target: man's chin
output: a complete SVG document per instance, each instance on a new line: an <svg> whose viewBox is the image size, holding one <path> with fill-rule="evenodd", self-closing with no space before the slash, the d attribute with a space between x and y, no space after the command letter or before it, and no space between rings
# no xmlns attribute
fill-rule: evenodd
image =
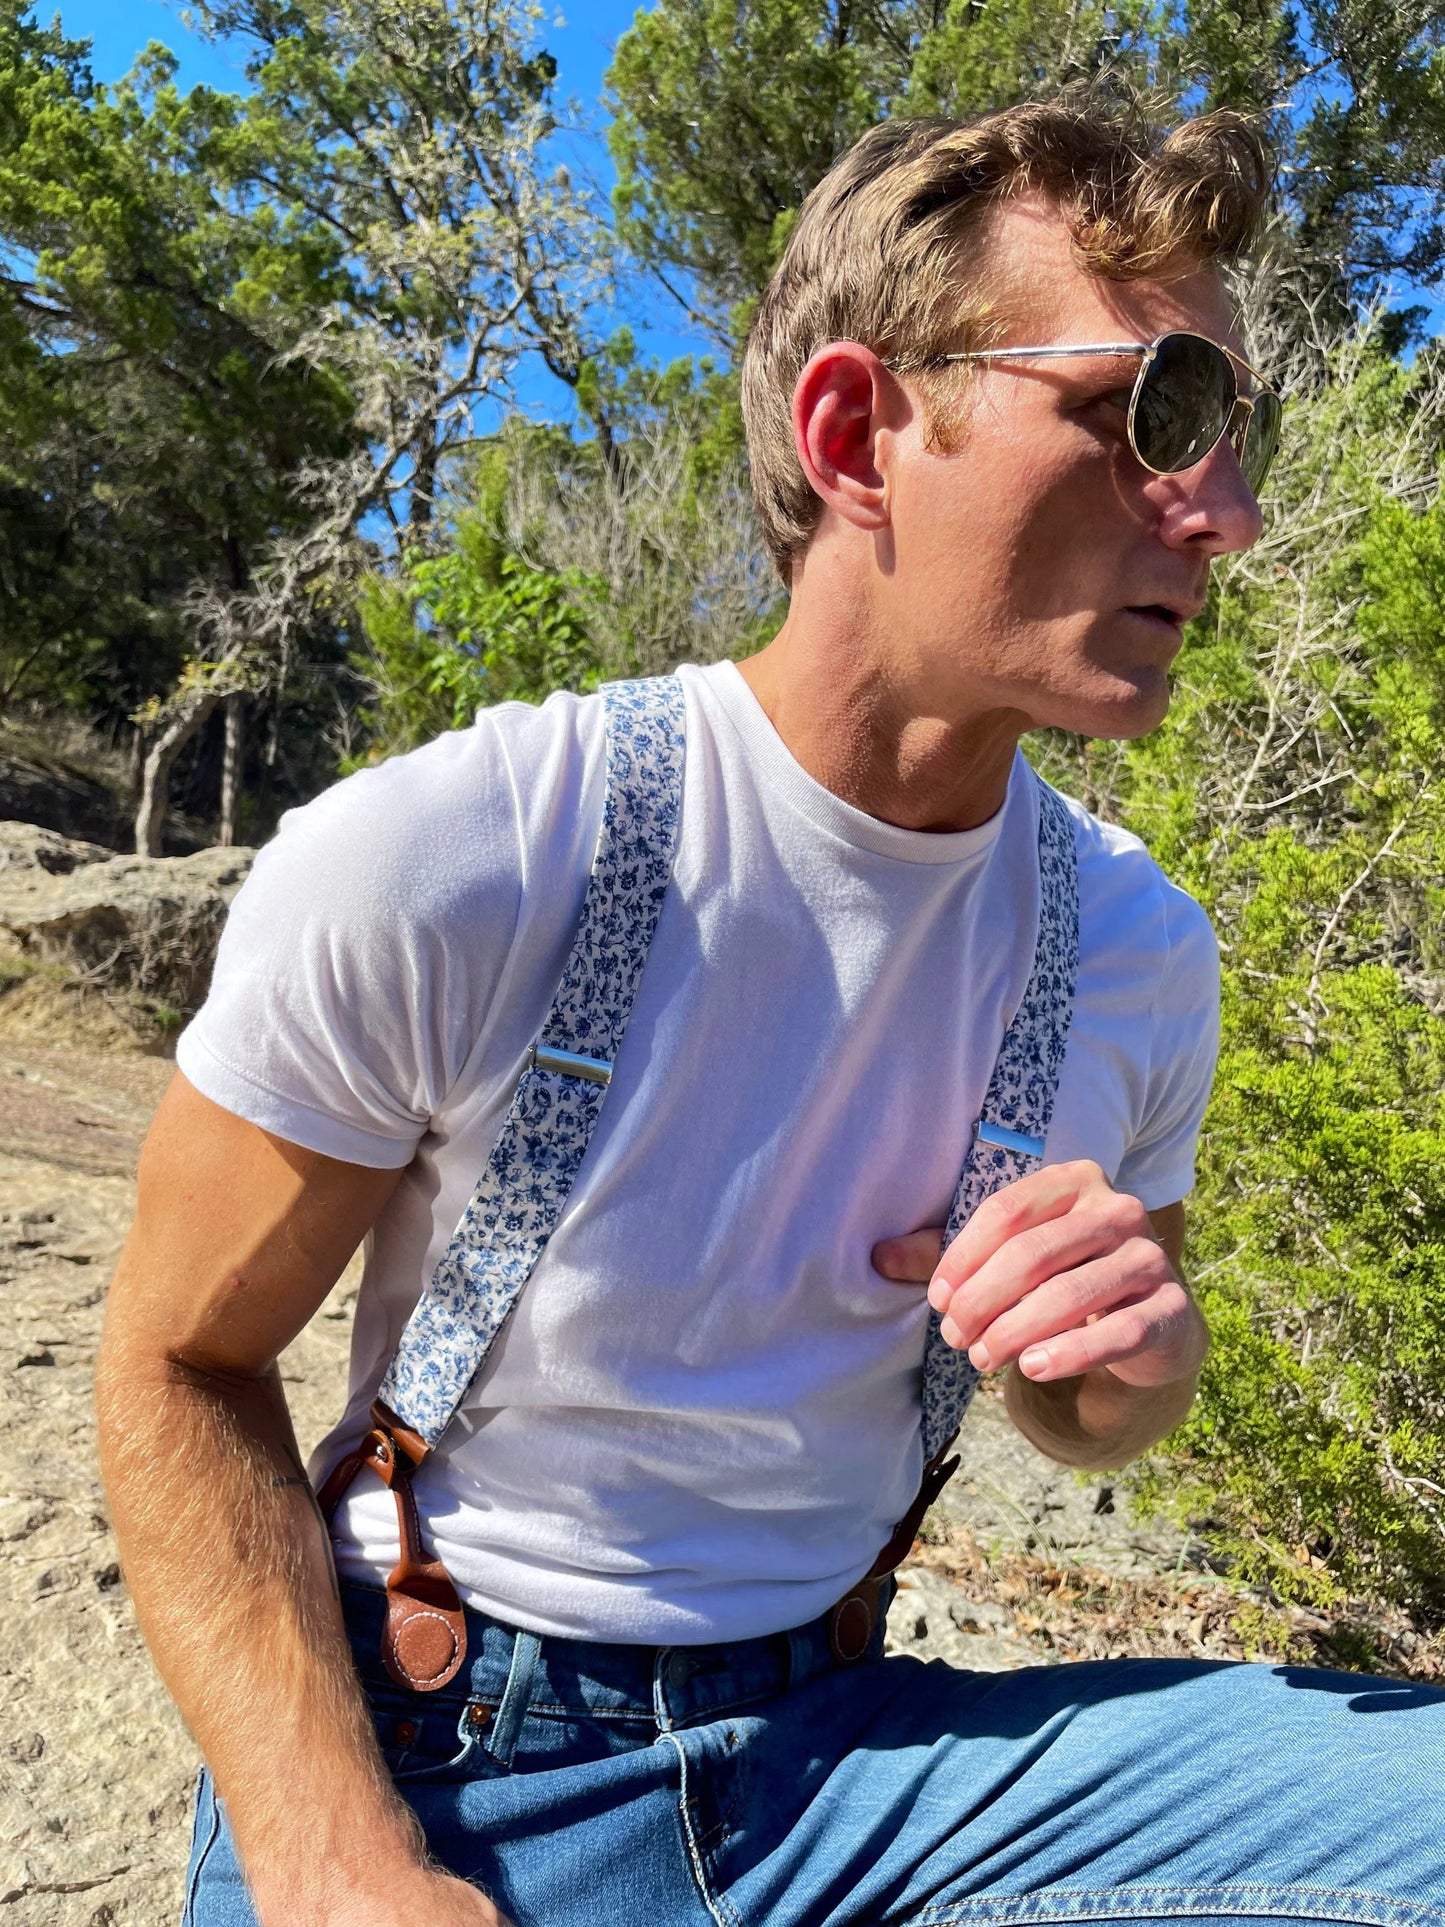
<svg viewBox="0 0 1445 1927"><path fill-rule="evenodd" d="M1161 725L1169 710L1171 694L1167 673L1148 667L1126 678L1109 678L1107 688L1076 692L1073 698L1060 703L1056 712L1049 715L1042 726L1056 727L1092 739L1126 741L1146 736Z"/></svg>

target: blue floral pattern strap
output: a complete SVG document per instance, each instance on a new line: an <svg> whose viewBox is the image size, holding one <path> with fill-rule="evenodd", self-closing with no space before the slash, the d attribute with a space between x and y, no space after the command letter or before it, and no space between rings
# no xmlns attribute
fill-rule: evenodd
<svg viewBox="0 0 1445 1927"><path fill-rule="evenodd" d="M490 1159L449 1246L402 1334L378 1395L392 1413L433 1447L455 1414L559 1221L600 1113L607 1083L595 1074L612 1063L624 1033L671 874L681 809L685 695L676 676L607 685L603 691L607 744L606 796L596 853L574 943L559 987ZM554 1053L571 1056L575 1067L561 1067Z"/></svg>
<svg viewBox="0 0 1445 1927"><path fill-rule="evenodd" d="M1006 1032L954 1199L946 1236L951 1242L987 1196L1041 1166L1071 1022L1079 952L1077 859L1072 815L1061 797L1039 778L1040 912L1033 967L1023 998ZM958 1429L976 1388L979 1375L966 1356L943 1341L938 1314L930 1314L924 1355L922 1436L925 1465L930 1463Z"/></svg>

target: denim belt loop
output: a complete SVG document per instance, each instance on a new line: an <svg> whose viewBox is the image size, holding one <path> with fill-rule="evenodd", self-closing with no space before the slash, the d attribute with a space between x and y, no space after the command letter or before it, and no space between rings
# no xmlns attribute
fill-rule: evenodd
<svg viewBox="0 0 1445 1927"><path fill-rule="evenodd" d="M522 1725L530 1704L533 1682L541 1649L540 1637L529 1631L517 1631L514 1641L507 1680L487 1744L486 1750L498 1766L509 1769L512 1764Z"/></svg>

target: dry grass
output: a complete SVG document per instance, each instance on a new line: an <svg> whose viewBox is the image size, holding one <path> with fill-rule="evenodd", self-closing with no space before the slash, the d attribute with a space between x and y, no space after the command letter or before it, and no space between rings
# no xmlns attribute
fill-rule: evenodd
<svg viewBox="0 0 1445 1927"><path fill-rule="evenodd" d="M1285 1604L1266 1591L1233 1583L1226 1576L1189 1571L1123 1577L1020 1553L989 1555L965 1528L934 1526L930 1542L916 1545L912 1560L962 1588L974 1600L995 1602L1010 1612L1015 1630L1038 1647L1041 1661L1147 1657L1269 1661L1407 1678L1431 1684L1445 1683L1445 1631L1421 1627L1402 1611L1357 1601L1327 1613Z"/></svg>
<svg viewBox="0 0 1445 1927"><path fill-rule="evenodd" d="M133 993L103 989L82 981L59 965L34 961L0 933L0 1042L128 1053L163 1054L173 1040L179 1023L175 1011Z"/></svg>

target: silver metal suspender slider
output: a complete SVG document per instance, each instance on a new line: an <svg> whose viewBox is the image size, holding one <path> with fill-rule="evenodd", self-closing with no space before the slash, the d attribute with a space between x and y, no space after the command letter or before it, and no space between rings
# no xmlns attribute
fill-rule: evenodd
<svg viewBox="0 0 1445 1927"><path fill-rule="evenodd" d="M555 1074L569 1076L604 1086L609 1085L612 1074L612 1064L606 1060L552 1048L535 1043L530 1054L530 1063L538 1069Z"/></svg>
<svg viewBox="0 0 1445 1927"><path fill-rule="evenodd" d="M1020 1132L981 1118L976 1127L976 1135L979 1141L1017 1152L1041 1158L1045 1147L1043 1138Z"/></svg>

